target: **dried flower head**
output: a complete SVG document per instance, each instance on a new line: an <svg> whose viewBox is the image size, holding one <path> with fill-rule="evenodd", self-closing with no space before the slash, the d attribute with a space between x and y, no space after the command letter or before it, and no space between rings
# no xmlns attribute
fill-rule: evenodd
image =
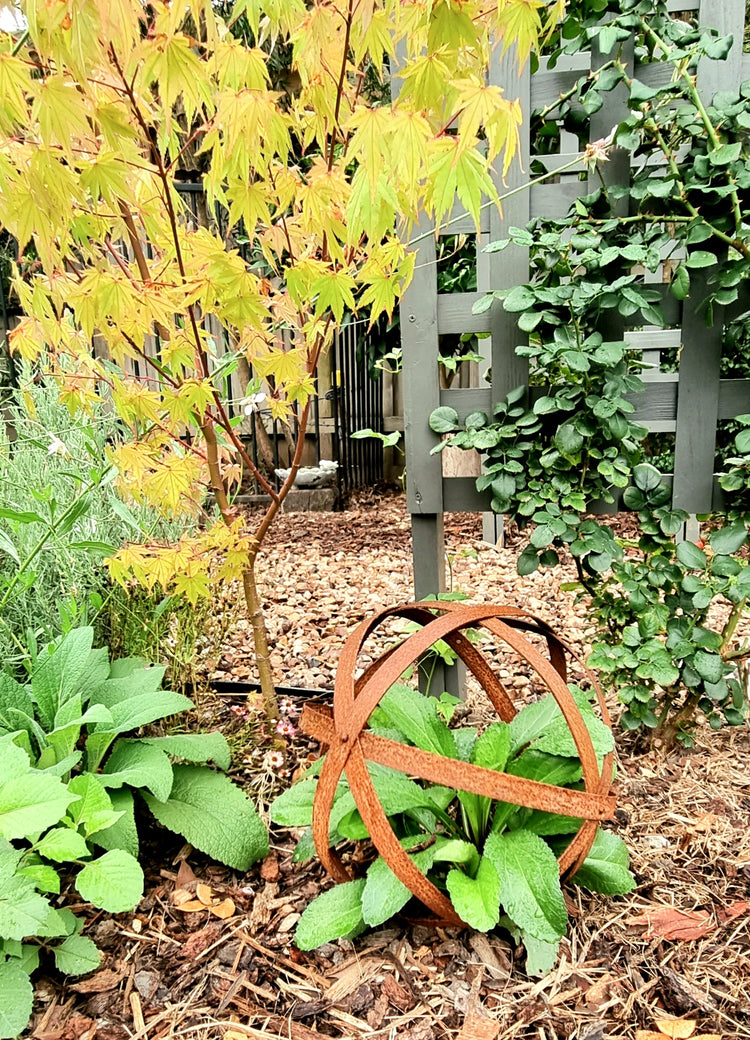
<svg viewBox="0 0 750 1040"><path fill-rule="evenodd" d="M583 157L586 164L592 166L600 162L605 162L609 160L608 151L612 142L612 135L589 143L586 146Z"/></svg>

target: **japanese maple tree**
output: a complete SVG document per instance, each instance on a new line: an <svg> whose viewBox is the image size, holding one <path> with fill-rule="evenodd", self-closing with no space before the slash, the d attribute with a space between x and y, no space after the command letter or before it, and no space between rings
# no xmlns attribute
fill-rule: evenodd
<svg viewBox="0 0 750 1040"><path fill-rule="evenodd" d="M0 220L19 245L14 288L25 315L12 335L12 349L28 360L42 359L58 379L63 400L82 409L106 389L127 433L111 450L123 492L172 514L201 507L207 490L215 497L219 517L177 544L126 544L109 562L112 576L195 597L209 595L213 580L241 579L255 639L256 660L267 711L275 715L274 685L255 569L258 552L299 468L318 361L346 312L390 315L413 270L404 232L422 209L441 222L458 199L476 219L484 197L497 197L488 170L497 159L507 169L516 147L520 106L485 78L491 46L516 47L521 63L562 11L563 0L241 0L224 21L209 0L21 0L24 30L0 35ZM277 491L244 448L221 390L228 366L241 360L264 385L273 416L288 424L296 445L290 475ZM265 260L266 272L251 269L215 225L195 226L178 195L176 177L187 152L201 157L208 212L223 211L225 236L242 222L244 233ZM268 494L269 506L256 528L231 504L242 466ZM204 321L210 315L230 331L232 350L220 357ZM286 85L275 90L269 70L280 53L291 56ZM401 86L393 101L366 85L393 72ZM125 359L137 359L145 376L127 376Z"/></svg>

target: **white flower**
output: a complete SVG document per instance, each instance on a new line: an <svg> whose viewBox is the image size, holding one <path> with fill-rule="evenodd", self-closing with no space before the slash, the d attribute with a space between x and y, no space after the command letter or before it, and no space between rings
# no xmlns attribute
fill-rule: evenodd
<svg viewBox="0 0 750 1040"><path fill-rule="evenodd" d="M280 769L284 763L284 758L281 752L277 751L269 751L264 755L263 764L266 769L273 771Z"/></svg>
<svg viewBox="0 0 750 1040"><path fill-rule="evenodd" d="M246 415L250 415L259 410L262 405L266 400L266 394L261 392L254 393L240 402Z"/></svg>
<svg viewBox="0 0 750 1040"><path fill-rule="evenodd" d="M49 456L58 455L56 456L66 457L70 455L65 445L58 437L53 434L50 434L50 443L47 450Z"/></svg>

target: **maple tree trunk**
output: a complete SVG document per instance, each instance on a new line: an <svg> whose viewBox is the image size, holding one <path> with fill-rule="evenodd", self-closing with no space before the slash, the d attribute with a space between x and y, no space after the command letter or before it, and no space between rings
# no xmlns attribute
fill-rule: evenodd
<svg viewBox="0 0 750 1040"><path fill-rule="evenodd" d="M255 574L255 558L253 558L243 573L243 588L249 617L252 629L256 664L259 676L265 716L267 721L278 720L279 710L270 658L267 629L261 601L259 596Z"/></svg>
<svg viewBox="0 0 750 1040"><path fill-rule="evenodd" d="M272 500L253 537L253 546L248 554L247 564L243 574L243 587L252 629L258 670L266 719L278 719L279 711L270 659L267 629L261 601L258 591L255 573L256 560L269 529L293 486L302 458L310 406L308 401L302 409L297 423L295 451L291 461L290 473L277 494ZM314 356L313 365L317 364L319 349Z"/></svg>
<svg viewBox="0 0 750 1040"><path fill-rule="evenodd" d="M248 554L248 560L242 576L244 595L253 634L253 641L263 700L265 717L269 721L278 719L279 712L270 660L267 628L255 576L255 565L259 548L270 524L278 509L280 502L272 502L256 536L254 549ZM216 436L212 421L206 420L201 427L207 450L207 458L212 488L224 522L230 527L237 515L230 506L219 466Z"/></svg>

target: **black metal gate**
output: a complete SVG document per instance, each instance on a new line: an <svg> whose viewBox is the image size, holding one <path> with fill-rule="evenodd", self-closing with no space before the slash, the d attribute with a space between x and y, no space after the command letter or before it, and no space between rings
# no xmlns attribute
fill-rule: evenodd
<svg viewBox="0 0 750 1040"><path fill-rule="evenodd" d="M383 479L383 444L378 438L351 439L354 432L368 429L378 433L383 433L383 396L382 377L375 378L371 375L368 354L366 322L351 320L336 334L331 350L332 387L327 396L331 400L334 430L333 444L335 459L338 463L339 490L344 493L356 488L375 484Z"/></svg>

